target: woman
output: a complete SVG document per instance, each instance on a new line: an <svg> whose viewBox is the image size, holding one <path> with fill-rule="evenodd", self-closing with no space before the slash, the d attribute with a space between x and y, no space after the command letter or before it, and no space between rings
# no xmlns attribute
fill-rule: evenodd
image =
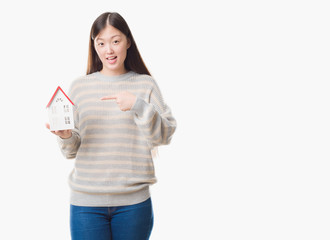
<svg viewBox="0 0 330 240"><path fill-rule="evenodd" d="M52 131L58 136L58 141L62 152L66 158L76 158L75 166L69 177L69 183L71 190L70 222L72 239L109 240L141 240L149 239L153 224L153 214L149 186L156 182L151 151L160 145L169 144L176 127L176 121L173 117L169 108L164 102L157 84L151 76L140 55L130 30L125 20L117 13L106 12L99 16L92 25L90 37L87 75L77 79L70 85L69 97L74 103L75 130Z"/></svg>

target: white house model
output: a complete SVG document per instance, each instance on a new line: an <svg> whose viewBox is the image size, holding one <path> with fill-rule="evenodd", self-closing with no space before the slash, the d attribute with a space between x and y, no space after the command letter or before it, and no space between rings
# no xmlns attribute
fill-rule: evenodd
<svg viewBox="0 0 330 240"><path fill-rule="evenodd" d="M47 106L50 126L50 131L60 130L73 129L74 127L73 110L73 103L60 87L58 87L55 92L48 104Z"/></svg>

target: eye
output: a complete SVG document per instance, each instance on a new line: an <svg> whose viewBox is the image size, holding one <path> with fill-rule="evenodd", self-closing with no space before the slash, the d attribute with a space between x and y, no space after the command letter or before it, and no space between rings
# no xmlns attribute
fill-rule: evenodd
<svg viewBox="0 0 330 240"><path fill-rule="evenodd" d="M117 44L119 43L119 40L113 40L115 41L112 43Z"/></svg>
<svg viewBox="0 0 330 240"><path fill-rule="evenodd" d="M99 46L103 46L105 44L101 42L97 44Z"/></svg>

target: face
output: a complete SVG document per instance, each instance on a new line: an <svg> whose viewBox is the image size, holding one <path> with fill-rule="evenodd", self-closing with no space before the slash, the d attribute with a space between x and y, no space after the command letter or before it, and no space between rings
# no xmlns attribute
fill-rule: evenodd
<svg viewBox="0 0 330 240"><path fill-rule="evenodd" d="M130 46L130 45L125 35L120 31L112 26L108 25L95 37L94 43L95 49L103 65L101 72L106 75L119 75L127 72L125 68L124 63L127 54L127 50Z"/></svg>

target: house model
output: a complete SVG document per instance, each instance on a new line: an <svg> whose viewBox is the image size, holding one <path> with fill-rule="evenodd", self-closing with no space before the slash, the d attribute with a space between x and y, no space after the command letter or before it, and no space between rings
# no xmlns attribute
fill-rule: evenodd
<svg viewBox="0 0 330 240"><path fill-rule="evenodd" d="M50 126L50 131L60 130L73 129L74 127L73 110L73 106L74 104L64 92L60 87L58 87L52 97L47 106Z"/></svg>

